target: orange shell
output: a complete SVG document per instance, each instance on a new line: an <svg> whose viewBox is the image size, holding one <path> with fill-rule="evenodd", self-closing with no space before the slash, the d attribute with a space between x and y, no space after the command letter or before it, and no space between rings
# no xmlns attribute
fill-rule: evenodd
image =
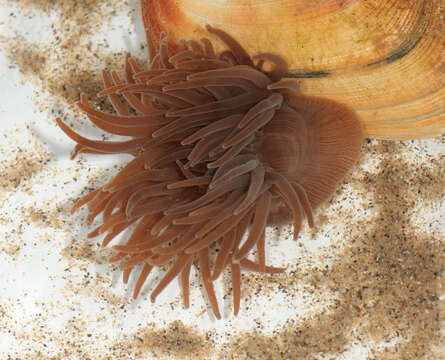
<svg viewBox="0 0 445 360"><path fill-rule="evenodd" d="M211 24L228 32L244 46L248 53L271 52L283 56L289 65L289 76L300 79L301 90L304 94L323 96L346 104L357 111L363 123L365 136L380 139L408 139L440 136L445 133L445 16L441 0L279 0L275 1L257 0L205 1L199 0L141 0L143 20L146 28L150 30L149 39L153 44L157 44L161 30L169 36L172 51L180 38L199 40L206 35L205 24Z"/></svg>

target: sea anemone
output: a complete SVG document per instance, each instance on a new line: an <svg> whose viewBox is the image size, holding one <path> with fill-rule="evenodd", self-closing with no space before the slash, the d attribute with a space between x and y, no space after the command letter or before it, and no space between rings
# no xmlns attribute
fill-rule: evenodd
<svg viewBox="0 0 445 360"><path fill-rule="evenodd" d="M192 264L199 270L215 318L221 317L212 283L229 267L231 272L234 313L239 313L242 270L270 273L283 272L282 268L267 266L265 259L265 226L292 222L294 238L298 236L304 218L313 226L313 210L332 194L339 182L356 161L362 143L362 127L355 112L343 105L327 99L304 96L298 92L298 83L285 77L288 64L276 54L263 53L250 57L238 42L222 30L207 26L207 30L225 43L228 49L216 55L210 39L180 41L175 55L168 54L167 37L162 33L158 53L151 49L148 69L143 69L128 55L125 68L126 82L115 72L103 72L104 89L98 96L107 96L116 113L111 114L93 109L83 93L78 105L95 125L109 133L128 136L130 140L121 142L89 140L76 133L57 118L58 125L77 144L72 154L85 153L106 154L125 153L135 156L110 182L80 199L73 207L73 211L88 203L90 224L100 213L104 222L88 235L94 237L104 233L103 247L131 225L136 226L125 245L115 245L116 254L111 260L120 262L125 284L135 266L142 265L133 293L135 299L153 268L166 267L166 272L150 294L152 302L175 277L180 277L185 308L189 306L189 276Z"/></svg>

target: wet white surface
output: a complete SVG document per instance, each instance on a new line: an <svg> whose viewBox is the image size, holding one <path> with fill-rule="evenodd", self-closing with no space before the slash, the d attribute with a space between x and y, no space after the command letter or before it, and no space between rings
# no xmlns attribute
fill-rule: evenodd
<svg viewBox="0 0 445 360"><path fill-rule="evenodd" d="M223 358L262 358L259 354L272 353L274 334L280 333L276 340L298 341L299 336L289 331L289 327L302 332L301 343L282 345L288 352L283 356L291 358L304 354L310 358L367 359L401 341L402 351L405 334L394 335L387 342L380 336L366 338L366 327L360 327L361 322L380 316L364 303L359 315L352 310L350 321L340 319L347 308L340 303L335 289L343 283L332 286L329 266L348 261L348 247L357 239L359 226L365 226L378 212L370 197L358 183L363 179L359 173L379 174L383 154L373 155L370 144L361 162L335 196L331 204L320 209L316 231L304 229L297 243L288 238L289 229L269 229L267 258L270 265L288 267L286 274L279 276L245 276L243 283L244 294L239 317L231 315L231 296L222 299L228 288L227 280L217 281L217 292L224 315L224 320L215 321L205 305L197 276L192 276L191 309L183 309L177 281L173 282L152 305L147 295L157 275L150 277L137 301L131 298L134 277L128 287L122 284L120 270L106 261L112 251L99 248L100 239L86 239L89 229L85 222L86 208L71 216L69 211L73 203L80 195L105 183L129 157L82 156L74 162L68 158L74 144L56 126L52 110L60 111L63 104L50 93L38 95L42 88L38 82L24 76L19 66L14 65L8 53L6 40L15 30L31 42L44 43L52 39L51 25L58 14L31 9L24 13L12 3L0 5L0 35L4 37L0 49L0 160L2 167L0 195L0 358L5 359L80 359ZM140 56L141 26L136 2L131 2L124 12L101 26L111 45L107 52L126 50ZM413 231L425 232L440 250L445 232L443 199L420 199L410 208L409 221ZM432 159L443 165L444 142L437 139L403 143L404 158L408 164L429 168ZM181 352L181 345L169 343L163 336L178 335L175 320L180 320L188 337L184 341L194 344L196 355ZM100 135L84 118L75 127L91 137ZM329 344L316 344L323 331L333 334L332 349ZM66 110L66 117L75 123L79 114ZM443 298L438 298L430 311L437 311L436 306L443 306ZM339 337L345 337L340 349L336 348ZM100 43L102 34L97 34L91 39ZM377 278L375 287L387 286ZM249 288L264 287L259 291L245 290ZM257 332L263 340L254 342ZM48 108L42 109L41 102L46 102ZM400 176L395 170L393 176Z"/></svg>

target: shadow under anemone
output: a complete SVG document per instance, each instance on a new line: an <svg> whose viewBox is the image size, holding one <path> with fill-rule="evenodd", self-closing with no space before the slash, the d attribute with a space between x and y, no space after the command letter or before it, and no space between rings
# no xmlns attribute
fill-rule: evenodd
<svg viewBox="0 0 445 360"><path fill-rule="evenodd" d="M265 265L265 226L293 222L296 239L304 217L313 226L312 210L331 195L345 174L356 161L362 142L362 127L357 115L346 106L327 99L305 96L298 92L298 85L294 80L283 78L288 66L281 57L267 52L250 57L237 41L221 30L207 26L207 30L225 43L229 49L216 55L211 41L205 38L201 42L180 40L177 54L169 56L167 38L162 34L158 53L151 49L148 70L143 70L131 57L127 56L124 82L116 72L103 72L104 89L98 96L107 96L115 111L112 115L90 107L85 95L81 95L79 106L94 124L109 133L128 136L131 140L119 142L89 140L74 132L58 118L57 123L64 132L77 143L72 156L82 153L108 154L125 153L135 156L109 183L83 197L75 204L73 211L88 203L88 223L102 213L103 223L88 236L93 237L106 233L103 246L133 223L138 223L126 244L114 246L117 252L111 261L119 261L126 284L132 270L141 263L142 269L134 290L135 298L153 268L167 265L168 269L151 293L152 302L175 277L180 276L185 307L189 307L189 274L193 264L199 269L215 318L221 317L212 282L226 269L231 268L234 313L238 314L241 295L241 270L275 274L285 269ZM258 256L256 261L247 258L254 250Z"/></svg>

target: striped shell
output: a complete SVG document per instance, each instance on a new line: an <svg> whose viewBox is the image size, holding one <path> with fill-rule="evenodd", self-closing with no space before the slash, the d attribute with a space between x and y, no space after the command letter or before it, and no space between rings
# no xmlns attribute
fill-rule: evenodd
<svg viewBox="0 0 445 360"><path fill-rule="evenodd" d="M157 44L161 30L165 32L171 41L170 47L175 48L179 38L199 40L205 33L205 24L212 24L232 34L250 54L269 52L282 56L289 65L288 77L299 79L301 91L306 94L323 96L348 105L358 112L364 127L365 136L382 139L409 139L439 136L445 133L445 35L444 5L441 0L317 0L267 1L233 0L229 2L192 0L141 0L144 25L150 30L152 43Z"/></svg>

